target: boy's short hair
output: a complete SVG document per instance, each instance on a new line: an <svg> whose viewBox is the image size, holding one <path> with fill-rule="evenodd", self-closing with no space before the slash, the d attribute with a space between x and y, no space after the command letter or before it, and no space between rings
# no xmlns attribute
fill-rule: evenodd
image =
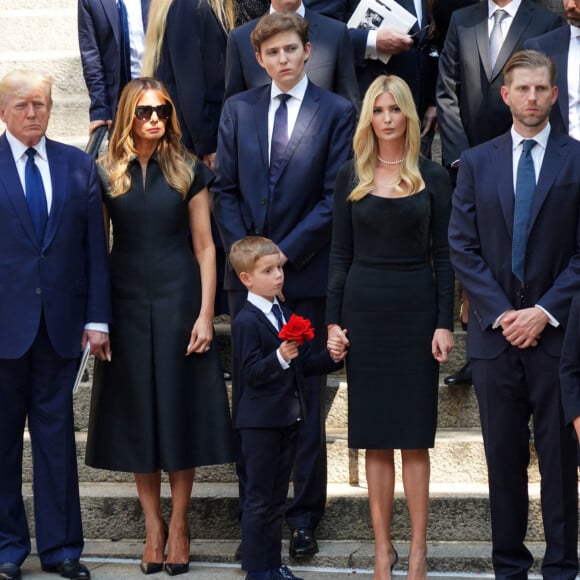
<svg viewBox="0 0 580 580"><path fill-rule="evenodd" d="M231 246L228 257L230 262L239 277L241 272L252 273L258 259L264 256L277 254L281 252L276 244L271 240L267 238L259 236L249 236L237 241Z"/></svg>
<svg viewBox="0 0 580 580"><path fill-rule="evenodd" d="M308 41L308 24L307 20L290 11L289 13L273 13L263 16L259 21L250 36L252 45L256 53L260 53L262 44L277 34L284 32L291 31L296 32L300 38L304 47Z"/></svg>

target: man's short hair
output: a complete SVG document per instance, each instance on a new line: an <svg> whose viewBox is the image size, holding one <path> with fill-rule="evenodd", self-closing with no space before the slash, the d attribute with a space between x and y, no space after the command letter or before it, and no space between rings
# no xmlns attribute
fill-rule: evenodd
<svg viewBox="0 0 580 580"><path fill-rule="evenodd" d="M518 68L528 68L535 69L544 67L548 69L551 87L555 86L556 76L556 65L553 59L541 52L533 50L522 50L513 54L504 67L503 72L505 86L510 86L513 79L513 71Z"/></svg>
<svg viewBox="0 0 580 580"><path fill-rule="evenodd" d="M250 37L252 45L256 53L260 53L262 44L274 36L280 33L290 31L296 32L300 38L304 47L308 41L308 22L300 16L292 12L287 13L273 13L265 15L261 18L252 32Z"/></svg>
<svg viewBox="0 0 580 580"><path fill-rule="evenodd" d="M267 238L259 236L249 236L235 242L231 247L228 257L230 262L238 276L242 272L253 273L256 261L264 256L279 254L280 250L276 244L271 240Z"/></svg>
<svg viewBox="0 0 580 580"><path fill-rule="evenodd" d="M41 72L32 70L23 69L21 70L15 70L8 73L0 80L0 106L4 107L9 97L18 93L27 92L40 88L45 92L49 106L53 104L51 96L52 88L52 81L51 77Z"/></svg>

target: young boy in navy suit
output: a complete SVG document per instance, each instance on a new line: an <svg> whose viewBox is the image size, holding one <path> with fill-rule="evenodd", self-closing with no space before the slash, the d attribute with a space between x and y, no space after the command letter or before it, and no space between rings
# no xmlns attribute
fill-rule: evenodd
<svg viewBox="0 0 580 580"><path fill-rule="evenodd" d="M248 571L246 580L267 580L298 579L281 560L281 529L284 510L296 448L298 429L304 418L304 376L327 373L340 368L344 353L332 360L328 351L313 352L307 343L299 347L296 341L282 340L277 336L283 324L290 318L291 312L278 304L277 296L283 291L284 275L280 250L275 243L263 237L247 237L234 243L230 250L229 259L240 280L248 290L247 301L232 323L233 359L233 415L240 442L238 462L243 465L246 478L244 502L242 508L242 568Z"/></svg>

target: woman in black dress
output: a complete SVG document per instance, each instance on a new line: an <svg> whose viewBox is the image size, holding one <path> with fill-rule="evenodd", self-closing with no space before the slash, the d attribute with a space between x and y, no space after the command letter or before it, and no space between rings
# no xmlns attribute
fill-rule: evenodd
<svg viewBox="0 0 580 580"><path fill-rule="evenodd" d="M164 543L169 546L164 570L172 576L188 571L189 543L187 512L196 466L229 462L232 456L229 411L217 347L213 339L213 303L216 283L215 251L211 235L208 186L214 178L207 168L184 149L173 105L165 86L153 79L144 78L131 81L122 92L108 154L100 161L106 223L112 222L114 241L110 257L114 323L110 327L112 360L96 367L92 398L86 458L87 465L110 470L134 472L138 494L145 515L146 539L141 568L146 575L163 569ZM169 472L173 509L167 531L163 523L160 506L161 469ZM190 231L193 243L193 253L187 236Z"/></svg>
<svg viewBox="0 0 580 580"><path fill-rule="evenodd" d="M426 531L428 514L430 461L428 448L433 447L436 427L438 386L438 363L446 361L453 344L452 328L454 278L448 255L447 232L451 199L451 190L447 172L439 165L419 156L420 144L419 120L408 85L397 76L380 76L371 84L365 96L353 145L355 158L340 169L336 181L327 309L329 351L336 357L348 345L347 365L349 413L348 422L349 447L366 449L366 470L370 509L375 538L375 580L388 580L398 557L389 537L395 480L393 449L401 449L403 485L411 519L411 542L409 554L409 580L426 579Z"/></svg>

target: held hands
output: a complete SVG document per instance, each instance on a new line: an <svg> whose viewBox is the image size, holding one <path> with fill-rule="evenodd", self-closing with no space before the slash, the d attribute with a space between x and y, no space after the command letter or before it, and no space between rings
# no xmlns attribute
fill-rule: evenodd
<svg viewBox="0 0 580 580"><path fill-rule="evenodd" d="M343 329L337 324L330 324L327 328L328 339L327 340L327 348L331 357L334 362L339 362L345 358L347 354L347 349L350 343L346 335L348 331L347 329Z"/></svg>
<svg viewBox="0 0 580 580"><path fill-rule="evenodd" d="M447 362L449 354L454 347L454 338L452 332L449 330L440 328L435 330L432 342L432 353L434 358L440 363Z"/></svg>
<svg viewBox="0 0 580 580"><path fill-rule="evenodd" d="M109 339L109 335L108 333L92 330L85 329L83 332L81 342L81 353L86 346L87 340L90 344L90 354L96 356L103 361L111 361L111 352Z"/></svg>
<svg viewBox="0 0 580 580"><path fill-rule="evenodd" d="M187 356L193 353L202 354L208 351L213 337L213 332L212 317L200 315L193 326L189 343L186 352L186 356Z"/></svg>
<svg viewBox="0 0 580 580"><path fill-rule="evenodd" d="M502 317L499 322L503 330L503 335L510 344L522 349L537 346L538 342L545 327L548 322L548 316L539 308L535 306L519 310L508 310Z"/></svg>
<svg viewBox="0 0 580 580"><path fill-rule="evenodd" d="M382 53L387 53L392 55L400 53L410 49L413 45L413 38L408 34L387 28L381 28L377 30L376 43L377 52Z"/></svg>
<svg viewBox="0 0 580 580"><path fill-rule="evenodd" d="M297 342L285 340L280 345L279 350L280 354L285 361L289 362L297 357L299 353L298 346Z"/></svg>

